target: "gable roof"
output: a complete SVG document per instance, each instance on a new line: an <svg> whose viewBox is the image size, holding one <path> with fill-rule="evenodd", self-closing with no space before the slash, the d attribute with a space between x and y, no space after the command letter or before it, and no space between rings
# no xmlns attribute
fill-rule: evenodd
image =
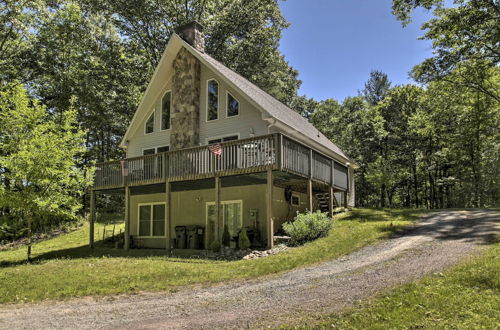
<svg viewBox="0 0 500 330"><path fill-rule="evenodd" d="M207 54L199 51L186 42L176 34L173 34L157 67L148 87L127 131L120 145L121 147L125 146L126 139L132 131L134 131L138 124L136 119L141 112L143 117L149 112L144 109L150 94L156 95L159 91L153 92L159 88L161 77L169 76L170 78L173 59L182 46L186 48L189 52L223 79L226 83L239 92L252 104L263 113L263 119L267 120L272 119L284 125L290 131L294 131L298 136L302 135L308 138L310 144L318 144L328 151L326 153L343 162L348 162L357 167L343 152L342 150L317 129L305 118L295 111L288 107L260 88Z"/></svg>

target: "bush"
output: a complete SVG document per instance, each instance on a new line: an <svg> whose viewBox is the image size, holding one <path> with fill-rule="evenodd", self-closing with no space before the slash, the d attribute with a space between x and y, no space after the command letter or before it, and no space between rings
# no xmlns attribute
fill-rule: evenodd
<svg viewBox="0 0 500 330"><path fill-rule="evenodd" d="M220 252L221 248L221 245L218 240L214 241L210 244L210 250L216 253Z"/></svg>
<svg viewBox="0 0 500 330"><path fill-rule="evenodd" d="M244 250L248 249L250 246L250 241L247 234L245 227L243 227L240 232L239 234L238 241L238 245L239 249Z"/></svg>
<svg viewBox="0 0 500 330"><path fill-rule="evenodd" d="M231 238L230 235L229 230L227 225L225 225L222 237L222 246L227 247L231 246L230 245Z"/></svg>
<svg viewBox="0 0 500 330"><path fill-rule="evenodd" d="M302 214L297 214L296 218L291 222L283 224L283 228L285 232L290 238L290 245L300 245L318 238L327 236L333 224L332 220L324 213L318 211L314 213L310 212Z"/></svg>

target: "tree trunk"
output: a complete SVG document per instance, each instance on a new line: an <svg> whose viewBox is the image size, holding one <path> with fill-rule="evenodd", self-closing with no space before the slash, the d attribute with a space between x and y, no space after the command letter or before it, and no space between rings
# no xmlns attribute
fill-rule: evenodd
<svg viewBox="0 0 500 330"><path fill-rule="evenodd" d="M27 221L28 233L27 256L28 263L29 262L31 262L31 258L32 240L32 216L30 212L26 212Z"/></svg>
<svg viewBox="0 0 500 330"><path fill-rule="evenodd" d="M419 193L418 189L417 172L416 163L416 159L415 159L412 167L413 181L414 190L415 198L415 204L416 208L419 208L419 202L418 193Z"/></svg>
<svg viewBox="0 0 500 330"><path fill-rule="evenodd" d="M384 184L382 184L380 191L380 207L383 208L385 207L385 201L386 185Z"/></svg>

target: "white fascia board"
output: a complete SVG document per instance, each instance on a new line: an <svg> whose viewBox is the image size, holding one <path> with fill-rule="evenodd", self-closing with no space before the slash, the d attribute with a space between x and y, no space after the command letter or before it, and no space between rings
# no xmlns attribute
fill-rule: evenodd
<svg viewBox="0 0 500 330"><path fill-rule="evenodd" d="M178 52L182 45L178 42L180 38L175 38L176 34L173 34L168 43L157 66L156 67L151 79L138 107L137 108L124 136L120 142L119 147L126 148L126 142L133 130L143 118L146 114L144 113L147 101L150 101L150 96L155 88L161 88L163 85L160 73L164 72L164 77L169 77L168 73L171 69L171 64L175 55Z"/></svg>

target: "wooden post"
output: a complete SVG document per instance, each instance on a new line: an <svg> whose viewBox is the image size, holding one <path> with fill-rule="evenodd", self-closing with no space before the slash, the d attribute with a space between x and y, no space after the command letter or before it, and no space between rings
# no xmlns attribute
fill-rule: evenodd
<svg viewBox="0 0 500 330"><path fill-rule="evenodd" d="M165 225L165 232L166 242L165 246L166 250L170 250L170 248L174 248L171 245L171 183L167 178L166 185L166 204Z"/></svg>
<svg viewBox="0 0 500 330"><path fill-rule="evenodd" d="M90 216L89 220L90 224L89 233L89 246L92 250L94 247L94 235L95 209L95 192L92 188L90 191Z"/></svg>
<svg viewBox="0 0 500 330"><path fill-rule="evenodd" d="M275 142L276 158L276 164L278 169L282 169L283 167L283 136L282 134L278 134L277 133Z"/></svg>
<svg viewBox="0 0 500 330"><path fill-rule="evenodd" d="M347 208L347 191L346 189L343 193L343 204L344 204L343 206Z"/></svg>
<svg viewBox="0 0 500 330"><path fill-rule="evenodd" d="M332 185L330 185L329 188L329 216L332 217L333 217L334 202L333 202L335 197L334 196L334 190Z"/></svg>
<svg viewBox="0 0 500 330"><path fill-rule="evenodd" d="M313 212L313 204L312 181L311 179L308 179L307 184L308 203L308 208L310 212Z"/></svg>
<svg viewBox="0 0 500 330"><path fill-rule="evenodd" d="M309 178L312 179L313 175L313 151L311 148L309 151Z"/></svg>
<svg viewBox="0 0 500 330"><path fill-rule="evenodd" d="M266 221L267 227L267 242L268 248L272 248L274 244L274 235L273 216L272 218L273 212L272 208L273 200L273 176L272 169L268 167L267 174L266 197L266 213L267 223Z"/></svg>
<svg viewBox="0 0 500 330"><path fill-rule="evenodd" d="M127 186L125 186L125 222L124 245L124 249L127 250L129 249L130 241L130 193L129 189L131 189Z"/></svg>
<svg viewBox="0 0 500 330"><path fill-rule="evenodd" d="M334 179L334 166L335 162L332 158L330 164L331 168L331 180L330 185L333 186L335 184Z"/></svg>
<svg viewBox="0 0 500 330"><path fill-rule="evenodd" d="M214 241L218 241L222 243L221 238L222 240L222 235L221 233L223 229L224 228L220 228L221 226L221 204L220 195L221 185L220 178L217 174L215 177L215 196L216 216L216 220L214 234L215 234Z"/></svg>
<svg viewBox="0 0 500 330"><path fill-rule="evenodd" d="M313 200L312 187L313 167L313 151L311 148L309 151L309 178L307 182L308 205L309 212L313 212Z"/></svg>

